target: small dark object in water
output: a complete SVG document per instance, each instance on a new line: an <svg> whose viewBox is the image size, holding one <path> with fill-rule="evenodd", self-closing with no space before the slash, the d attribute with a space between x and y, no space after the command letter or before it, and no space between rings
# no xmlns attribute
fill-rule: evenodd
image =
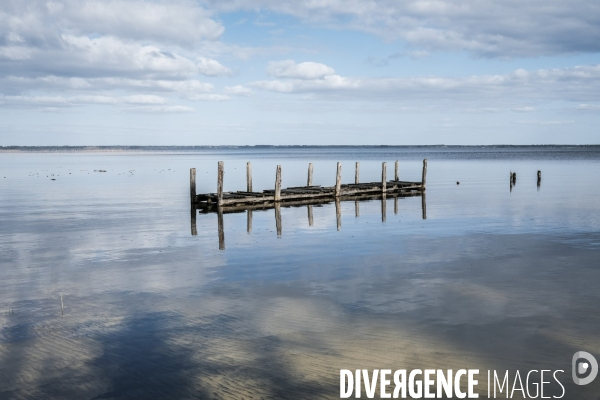
<svg viewBox="0 0 600 400"><path fill-rule="evenodd" d="M94 170L94 172L108 172L105 170Z"/></svg>
<svg viewBox="0 0 600 400"><path fill-rule="evenodd" d="M458 181L455 183L458 185L461 183Z"/></svg>
<svg viewBox="0 0 600 400"><path fill-rule="evenodd" d="M55 181L57 179L53 178L51 180Z"/></svg>

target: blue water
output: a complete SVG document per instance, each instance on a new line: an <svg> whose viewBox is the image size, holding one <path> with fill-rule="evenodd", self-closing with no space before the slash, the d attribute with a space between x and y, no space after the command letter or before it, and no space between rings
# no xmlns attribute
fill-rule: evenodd
<svg viewBox="0 0 600 400"><path fill-rule="evenodd" d="M217 148L176 151L33 153L1 153L0 163L0 399L57 398L339 398L339 369L475 368L505 370L562 369L567 398L598 399L600 382L575 387L570 377L571 355L580 349L600 356L598 295L600 242L600 147L462 147ZM305 185L308 162L314 162L314 184L333 185L337 161L342 162L343 183L354 181L354 161L361 161L361 181L379 181L384 160L391 180L394 160L400 160L401 180L421 181L422 158L428 158L425 220L422 197L360 202L358 217L355 202L341 202L341 228L337 225L335 204L313 207L313 225L309 225L307 207L281 208L282 233L277 236L274 210L254 211L250 233L247 213L224 214L224 249L220 251L216 214L196 213L196 236L192 235L189 199L189 168L197 168L197 192L215 192L217 161L225 161L225 190L245 190L245 163L252 161L254 190L271 189L274 184L276 164L282 166L284 187ZM510 190L509 171L517 172L517 184ZM547 393L560 395L560 388L550 385ZM542 170L542 182L537 186L537 171ZM479 393L488 396L483 383Z"/></svg>

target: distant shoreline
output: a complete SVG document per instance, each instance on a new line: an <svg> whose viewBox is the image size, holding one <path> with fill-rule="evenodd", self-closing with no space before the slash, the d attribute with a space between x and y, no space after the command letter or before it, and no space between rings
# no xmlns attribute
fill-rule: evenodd
<svg viewBox="0 0 600 400"><path fill-rule="evenodd" d="M547 144L543 145L254 145L236 146L232 145L214 146L0 146L0 153L60 153L83 152L153 152L174 151L178 152L191 151L203 151L237 149L307 149L350 148L363 149L367 148L378 149L384 148L389 149L496 149L557 149L555 150L572 148L581 149L591 149L600 150L600 144L572 145L552 145Z"/></svg>

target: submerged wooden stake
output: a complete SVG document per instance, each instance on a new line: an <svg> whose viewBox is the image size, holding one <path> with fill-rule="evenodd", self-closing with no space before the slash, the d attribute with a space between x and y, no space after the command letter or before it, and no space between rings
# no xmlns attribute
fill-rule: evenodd
<svg viewBox="0 0 600 400"><path fill-rule="evenodd" d="M342 167L340 162L338 162L337 165L336 181L335 192L335 197L339 197L341 194L341 177Z"/></svg>
<svg viewBox="0 0 600 400"><path fill-rule="evenodd" d="M360 180L360 162L356 162L355 167L355 184L358 184Z"/></svg>
<svg viewBox="0 0 600 400"><path fill-rule="evenodd" d="M196 200L196 169L194 168L190 168L190 199L193 204Z"/></svg>
<svg viewBox="0 0 600 400"><path fill-rule="evenodd" d="M309 163L308 167L308 171L307 186L312 186L313 184L313 164L311 163Z"/></svg>
<svg viewBox="0 0 600 400"><path fill-rule="evenodd" d="M386 193L386 185L387 177L386 179L387 174L386 170L387 164L388 163L384 162L382 164L382 178L381 176L382 182L382 193Z"/></svg>
<svg viewBox="0 0 600 400"><path fill-rule="evenodd" d="M223 202L223 190L224 168L224 162L219 160L218 165L218 172L217 193L217 202L219 206L221 206Z"/></svg>
<svg viewBox="0 0 600 400"><path fill-rule="evenodd" d="M277 165L276 174L275 186L274 201L278 202L279 201L281 200L281 165Z"/></svg>
<svg viewBox="0 0 600 400"><path fill-rule="evenodd" d="M247 192L252 192L252 169L251 162L247 162L246 169L247 188Z"/></svg>
<svg viewBox="0 0 600 400"><path fill-rule="evenodd" d="M423 162L422 180L422 188L425 189L426 187L426 183L427 165L427 159L424 159Z"/></svg>
<svg viewBox="0 0 600 400"><path fill-rule="evenodd" d="M399 181L399 162L397 159L395 162L395 181Z"/></svg>

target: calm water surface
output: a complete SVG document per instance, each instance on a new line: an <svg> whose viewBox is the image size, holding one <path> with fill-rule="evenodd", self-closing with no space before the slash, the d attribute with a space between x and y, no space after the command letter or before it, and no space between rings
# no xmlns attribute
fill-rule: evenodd
<svg viewBox="0 0 600 400"><path fill-rule="evenodd" d="M480 394L487 398L486 370L565 370L560 377L570 399L600 399L600 378L588 386L574 386L570 377L572 353L583 350L600 357L600 148L353 148L213 149L185 152L72 153L2 153L0 161L0 399L339 398L339 369L443 369L480 368ZM334 185L336 161L343 162L343 183L354 181L354 161L361 161L361 181L380 181L382 161L388 161L388 177L393 177L393 160L400 159L400 179L419 181L423 157L429 159L425 213L421 197L360 202L358 217L355 202L342 202L339 230L334 204L313 208L313 224L309 225L307 207L281 209L282 232L278 238L274 210L254 211L250 233L246 213L224 215L225 250L220 250L216 214L196 213L196 236L192 236L189 200L189 167L198 168L198 192L215 192L217 160L225 160L225 190L245 190L245 162L253 161L254 190L273 188L276 164L282 164L284 187L305 185L307 162L314 162L314 184ZM516 170L518 183L510 191L508 173ZM550 385L544 395L561 394L560 388ZM542 170L542 184L537 188L536 170Z"/></svg>

